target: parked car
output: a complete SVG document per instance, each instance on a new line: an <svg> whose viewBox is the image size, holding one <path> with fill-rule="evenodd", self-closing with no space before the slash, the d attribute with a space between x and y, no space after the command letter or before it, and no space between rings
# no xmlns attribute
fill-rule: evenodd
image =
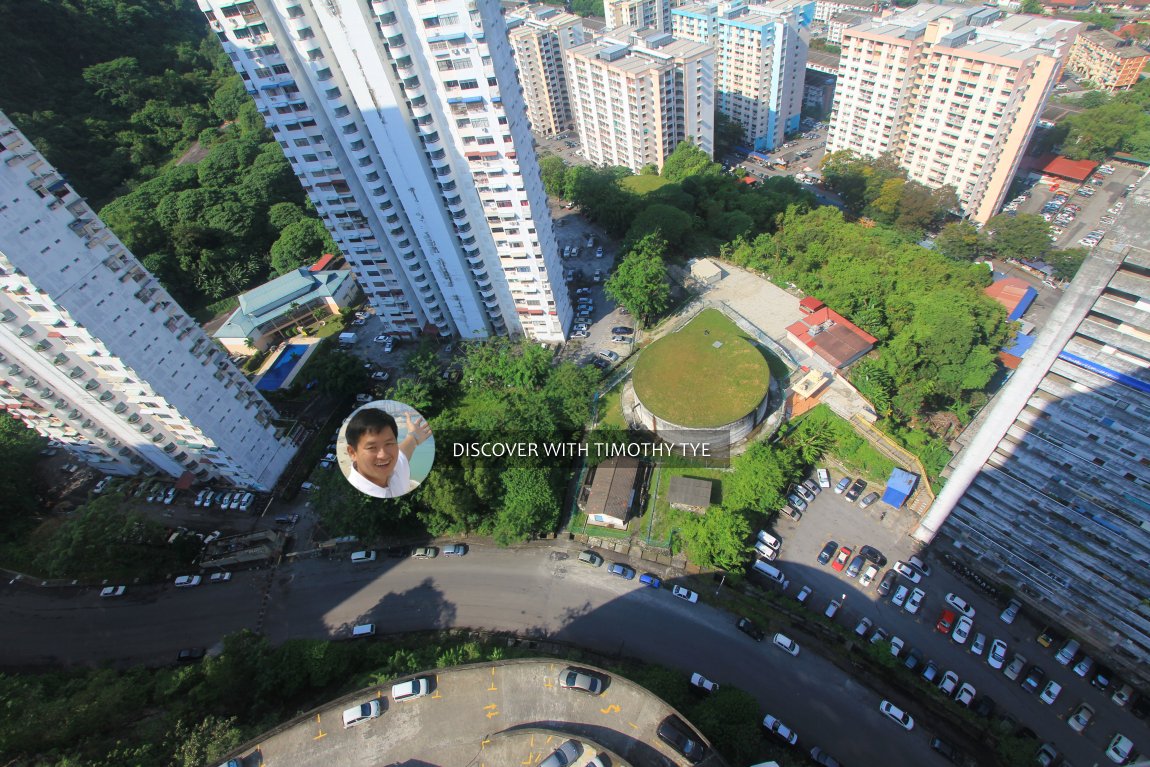
<svg viewBox="0 0 1150 767"><path fill-rule="evenodd" d="M776 736L790 745L794 745L798 742L797 734L780 720L772 715L768 714L763 721L763 726L766 731Z"/></svg>
<svg viewBox="0 0 1150 767"><path fill-rule="evenodd" d="M174 586L178 588L182 588L198 586L201 582L202 578L198 575L186 575L182 576L178 576L174 582Z"/></svg>
<svg viewBox="0 0 1150 767"><path fill-rule="evenodd" d="M996 669L1001 669L1005 663L1007 649L1007 645L1005 641L996 638L991 644L988 654L987 661L991 668Z"/></svg>
<svg viewBox="0 0 1150 767"><path fill-rule="evenodd" d="M970 618L964 615L959 618L951 635L951 639L960 645L966 642L973 627L973 623Z"/></svg>
<svg viewBox="0 0 1150 767"><path fill-rule="evenodd" d="M403 702L428 695L431 691L431 679L428 677L420 677L394 684L391 689L391 697L396 702Z"/></svg>
<svg viewBox="0 0 1150 767"><path fill-rule="evenodd" d="M837 484L834 489L835 494L842 494L850 487L853 481L851 477L843 477Z"/></svg>
<svg viewBox="0 0 1150 767"><path fill-rule="evenodd" d="M972 619L975 617L975 610L967 601L953 593L948 593L945 597L946 603L952 607L956 611Z"/></svg>
<svg viewBox="0 0 1150 767"><path fill-rule="evenodd" d="M1053 680L1049 680L1039 696L1039 700L1045 704L1052 705L1056 700L1062 689L1061 685L1057 682Z"/></svg>
<svg viewBox="0 0 1150 767"><path fill-rule="evenodd" d="M695 592L679 585L674 585L672 591L673 595L686 601L692 603L696 603L698 600L698 594Z"/></svg>
<svg viewBox="0 0 1150 767"><path fill-rule="evenodd" d="M793 656L797 656L800 651L799 645L792 639L781 633L777 633L772 637L772 642L775 646Z"/></svg>
<svg viewBox="0 0 1150 767"><path fill-rule="evenodd" d="M102 598L120 597L126 592L126 586L120 585L118 586L109 586L102 589L99 595Z"/></svg>
<svg viewBox="0 0 1150 767"><path fill-rule="evenodd" d="M880 596L887 596L893 588L898 576L894 570L888 570L884 575L877 589Z"/></svg>
<svg viewBox="0 0 1150 767"><path fill-rule="evenodd" d="M817 559L820 565L824 565L828 563L838 548L837 542L832 540L826 543L820 552Z"/></svg>
<svg viewBox="0 0 1150 767"><path fill-rule="evenodd" d="M212 573L209 579L209 583L225 583L231 580L232 576L232 573L227 571L218 572Z"/></svg>
<svg viewBox="0 0 1150 767"><path fill-rule="evenodd" d="M1015 656L1003 671L1006 678L1012 681L1017 681L1021 675L1022 671L1026 664L1026 658L1020 654L1016 654Z"/></svg>
<svg viewBox="0 0 1150 767"><path fill-rule="evenodd" d="M859 578L859 583L860 587L865 589L871 585L878 573L878 569L873 565L869 565Z"/></svg>
<svg viewBox="0 0 1150 767"><path fill-rule="evenodd" d="M941 680L939 683L939 689L944 695L953 696L958 689L960 682L959 678L955 672L949 670L944 672Z"/></svg>
<svg viewBox="0 0 1150 767"><path fill-rule="evenodd" d="M650 573L643 573L639 578L640 583L655 589L661 588L662 580L658 577Z"/></svg>
<svg viewBox="0 0 1150 767"><path fill-rule="evenodd" d="M607 571L610 574L629 580L633 579L635 576L635 571L630 567L621 563L615 562L608 566Z"/></svg>
<svg viewBox="0 0 1150 767"><path fill-rule="evenodd" d="M444 556L465 556L468 552L468 546L465 544L449 544L443 548L442 552Z"/></svg>
<svg viewBox="0 0 1150 767"><path fill-rule="evenodd" d="M1076 732L1082 733L1092 721L1095 713L1093 708L1086 703L1082 703L1077 708L1066 720L1068 726Z"/></svg>
<svg viewBox="0 0 1150 767"><path fill-rule="evenodd" d="M877 567L881 568L887 566L887 558L878 550L874 547L869 545L863 545L858 552L861 556L874 563Z"/></svg>
<svg viewBox="0 0 1150 767"><path fill-rule="evenodd" d="M657 736L665 743L693 764L701 762L707 755L707 750L694 734L692 730L677 717L672 715L663 720L657 729Z"/></svg>
<svg viewBox="0 0 1150 767"><path fill-rule="evenodd" d="M880 704L879 711L884 715L907 731L913 730L914 725L914 720L909 714L887 700L883 700Z"/></svg>
<svg viewBox="0 0 1150 767"><path fill-rule="evenodd" d="M600 566L604 563L604 559L601 556L594 552L589 550L585 550L579 554L578 559L582 562L598 568Z"/></svg>
<svg viewBox="0 0 1150 767"><path fill-rule="evenodd" d="M959 688L954 697L955 702L968 708L976 695L976 688L968 682L964 682Z"/></svg>
<svg viewBox="0 0 1150 767"><path fill-rule="evenodd" d="M910 589L906 586L900 584L895 591L891 599L891 604L896 607L902 607L910 594Z"/></svg>
<svg viewBox="0 0 1150 767"><path fill-rule="evenodd" d="M841 572L847 564L851 556L851 549L845 546L839 548L831 567L837 571Z"/></svg>
<svg viewBox="0 0 1150 767"><path fill-rule="evenodd" d="M865 489L868 484L862 479L860 478L855 480L845 494L846 499L851 502L856 501Z"/></svg>
<svg viewBox="0 0 1150 767"><path fill-rule="evenodd" d="M737 621L736 625L737 629L744 633L756 641L762 641L765 637L765 632L756 625L751 619L744 617L740 617Z"/></svg>
<svg viewBox="0 0 1150 767"><path fill-rule="evenodd" d="M690 684L693 691L708 694L715 692L719 689L719 685L698 673L693 673L690 679Z"/></svg>
<svg viewBox="0 0 1150 767"><path fill-rule="evenodd" d="M569 689L588 693L594 695L601 694L603 687L602 679L583 670L569 667L559 674L559 686L563 689Z"/></svg>
<svg viewBox="0 0 1150 767"><path fill-rule="evenodd" d="M372 562L376 560L376 552L373 550L365 550L351 553L351 563L357 563Z"/></svg>
<svg viewBox="0 0 1150 767"><path fill-rule="evenodd" d="M911 595L907 600L904 609L909 613L913 615L916 614L925 598L925 593L920 589L916 588L912 590Z"/></svg>
<svg viewBox="0 0 1150 767"><path fill-rule="evenodd" d="M862 498L859 503L860 509L865 509L874 504L880 497L877 492L871 492Z"/></svg>
<svg viewBox="0 0 1150 767"><path fill-rule="evenodd" d="M923 577L921 572L914 566L906 562L900 561L896 561L893 567L894 570L914 584L919 583Z"/></svg>

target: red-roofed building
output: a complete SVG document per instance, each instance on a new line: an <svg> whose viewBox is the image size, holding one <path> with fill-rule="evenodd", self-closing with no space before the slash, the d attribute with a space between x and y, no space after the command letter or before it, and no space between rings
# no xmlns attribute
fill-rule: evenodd
<svg viewBox="0 0 1150 767"><path fill-rule="evenodd" d="M837 369L848 366L871 350L877 339L856 326L815 298L807 297L800 302L800 310L805 314L799 321L787 327L788 338L797 345L812 351Z"/></svg>
<svg viewBox="0 0 1150 767"><path fill-rule="evenodd" d="M1068 70L1095 83L1099 88L1112 91L1128 89L1139 82L1142 71L1150 60L1150 54L1131 40L1101 29L1080 32L1071 47L1066 66Z"/></svg>
<svg viewBox="0 0 1150 767"><path fill-rule="evenodd" d="M317 272L335 268L332 264L338 258L333 254L325 253L319 260L309 267L309 271L313 272Z"/></svg>
<svg viewBox="0 0 1150 767"><path fill-rule="evenodd" d="M1049 155L1040 158L1035 170L1040 173L1080 183L1084 182L1094 171L1098 166L1097 162L1086 160L1073 160L1060 156Z"/></svg>
<svg viewBox="0 0 1150 767"><path fill-rule="evenodd" d="M1015 277L1008 277L995 282L984 290L984 294L996 301L1006 308L1009 321L1020 319L1036 297L1038 293L1025 280Z"/></svg>
<svg viewBox="0 0 1150 767"><path fill-rule="evenodd" d="M1042 5L1059 12L1074 11L1087 11L1093 6L1093 0L1041 0Z"/></svg>

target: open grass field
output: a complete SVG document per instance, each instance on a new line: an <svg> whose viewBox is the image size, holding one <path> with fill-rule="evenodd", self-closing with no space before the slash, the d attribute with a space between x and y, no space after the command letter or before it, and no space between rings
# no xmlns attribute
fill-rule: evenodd
<svg viewBox="0 0 1150 767"><path fill-rule="evenodd" d="M646 195L670 183L668 180L656 175L637 175L625 177L619 181L620 185L627 190L642 195Z"/></svg>
<svg viewBox="0 0 1150 767"><path fill-rule="evenodd" d="M759 404L768 391L770 372L766 357L740 329L716 309L706 309L680 330L656 341L643 350L633 373L633 380L637 396L651 412L677 425L695 428L719 427L743 417Z"/></svg>

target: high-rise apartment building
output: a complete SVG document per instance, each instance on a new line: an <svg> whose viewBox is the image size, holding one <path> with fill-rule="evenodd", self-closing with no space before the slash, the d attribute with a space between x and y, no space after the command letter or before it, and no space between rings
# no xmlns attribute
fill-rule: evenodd
<svg viewBox="0 0 1150 767"><path fill-rule="evenodd" d="M1150 183L1144 182L1128 197L1125 212L1084 264L1009 381L999 393L963 452L955 460L948 482L914 534L923 541L938 537L956 544L972 565L1012 587L1027 607L1072 631L1094 658L1104 655L1146 683L1150 683L1150 478L1150 216Z"/></svg>
<svg viewBox="0 0 1150 767"><path fill-rule="evenodd" d="M508 17L509 33L531 128L540 135L551 136L561 133L574 126L564 61L566 50L584 42L584 31L581 18L546 5L527 5L511 13Z"/></svg>
<svg viewBox="0 0 1150 767"><path fill-rule="evenodd" d="M1102 29L1084 31L1076 39L1071 48L1067 65L1068 70L1096 84L1098 88L1112 91L1128 89L1139 82L1142 72L1150 61L1150 54L1133 39L1124 38Z"/></svg>
<svg viewBox="0 0 1150 767"><path fill-rule="evenodd" d="M896 14L843 31L839 77L827 140L827 153L846 149L871 158L891 151L910 178L933 188L954 187L964 215L982 224L998 211L1081 23L1022 15L1003 17L999 9L986 6L919 5Z"/></svg>
<svg viewBox="0 0 1150 767"><path fill-rule="evenodd" d="M671 32L671 9L678 3L673 0L604 0L604 10L607 29L626 27L645 28Z"/></svg>
<svg viewBox="0 0 1150 767"><path fill-rule="evenodd" d="M774 0L768 4L748 6L746 0L724 0L723 2L695 3L672 10L673 34L678 38L708 44L716 50L715 77L715 101L719 111L739 123L744 129L743 139L747 146L759 151L771 150L783 143L784 134L798 129L803 105L804 79L809 41L815 6L814 0Z"/></svg>
<svg viewBox="0 0 1150 767"><path fill-rule="evenodd" d="M555 238L500 4L462 0L412 3L399 0L197 0L347 261L388 332L408 337L429 332L475 339L497 334L524 335L544 341L562 341L571 315Z"/></svg>
<svg viewBox="0 0 1150 767"><path fill-rule="evenodd" d="M587 160L596 165L619 165L638 171L650 163L660 168L679 143L688 139L710 156L714 146L714 51L709 45L676 39L659 31L624 28L608 31L603 37L568 50L566 59L572 102L580 140Z"/></svg>
<svg viewBox="0 0 1150 767"><path fill-rule="evenodd" d="M0 407L38 432L65 444L74 454L106 473L120 475L162 472L178 479L188 473L200 481L222 481L251 489L270 490L296 450L273 422L277 415L259 393L104 224L4 114L0 112Z"/></svg>

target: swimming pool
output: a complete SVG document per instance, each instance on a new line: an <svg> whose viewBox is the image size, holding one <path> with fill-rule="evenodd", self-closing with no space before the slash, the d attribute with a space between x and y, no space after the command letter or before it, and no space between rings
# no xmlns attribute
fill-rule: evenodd
<svg viewBox="0 0 1150 767"><path fill-rule="evenodd" d="M281 351L279 355L272 365L256 384L256 388L263 391L273 391L280 388L309 348L307 344L287 344Z"/></svg>

